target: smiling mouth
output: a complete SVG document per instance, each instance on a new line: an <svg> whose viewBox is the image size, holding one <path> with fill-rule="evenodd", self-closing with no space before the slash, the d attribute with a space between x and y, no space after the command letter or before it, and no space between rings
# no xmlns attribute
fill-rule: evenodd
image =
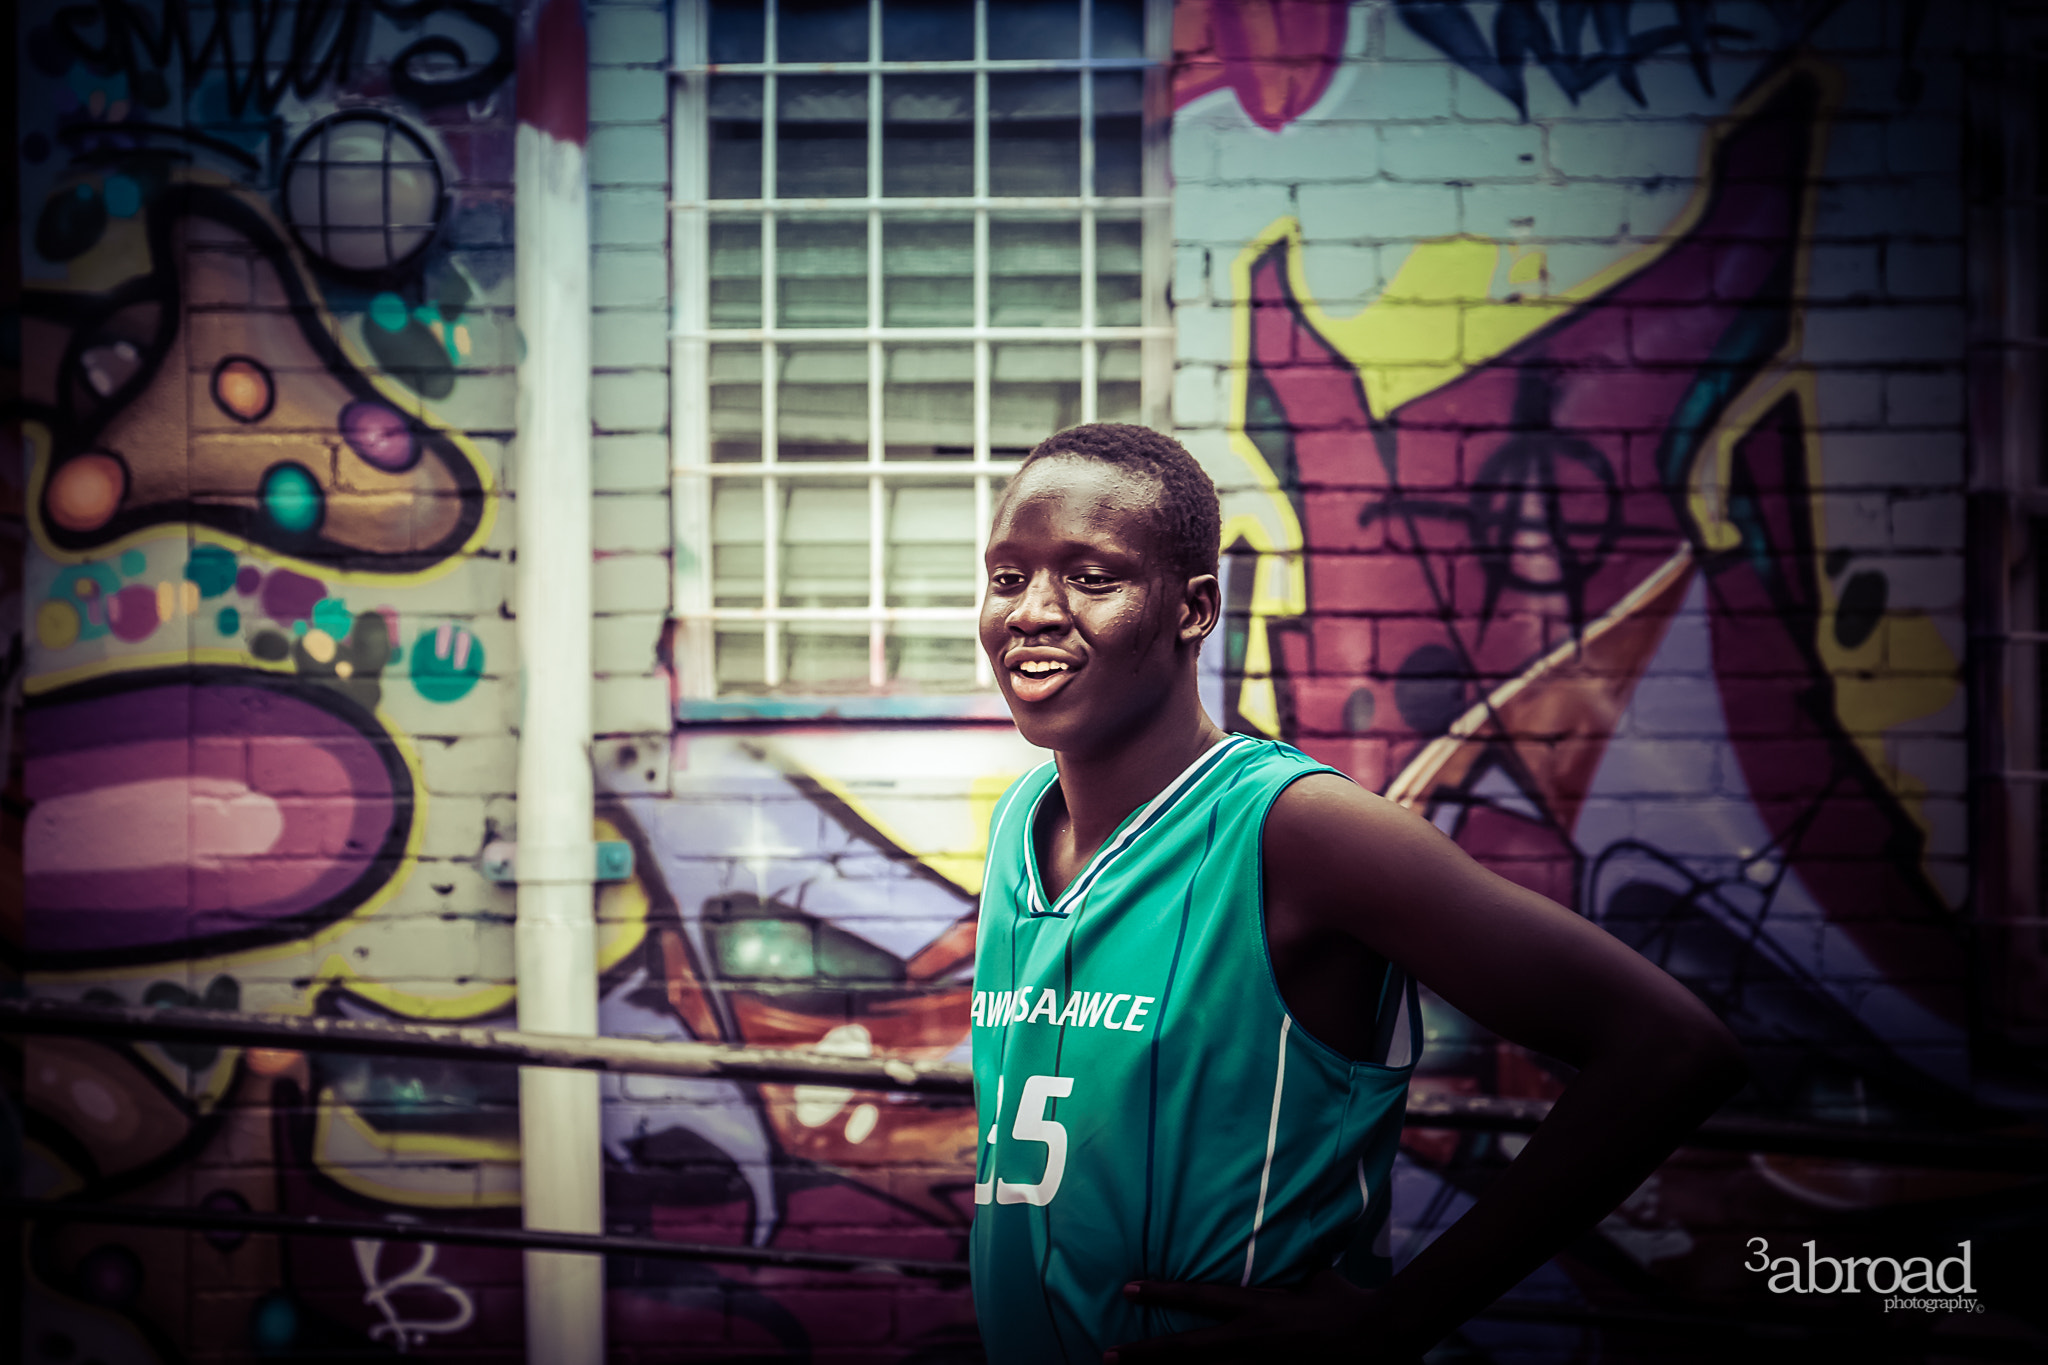
<svg viewBox="0 0 2048 1365"><path fill-rule="evenodd" d="M1034 702L1045 700L1061 689L1065 682L1076 670L1076 665L1054 660L1030 659L1011 665L1009 669L1012 693L1019 701Z"/></svg>

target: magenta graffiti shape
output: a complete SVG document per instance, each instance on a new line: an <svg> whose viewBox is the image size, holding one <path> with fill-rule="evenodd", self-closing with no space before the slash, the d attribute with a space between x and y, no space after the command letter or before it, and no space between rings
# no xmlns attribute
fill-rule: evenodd
<svg viewBox="0 0 2048 1365"><path fill-rule="evenodd" d="M38 697L28 704L25 782L31 805L25 828L26 946L32 963L55 968L176 958L301 937L361 905L397 871L413 821L410 770L370 713L342 693L238 669L196 668L147 672L89 682Z"/></svg>
<svg viewBox="0 0 2048 1365"><path fill-rule="evenodd" d="M141 641L153 633L160 623L157 594L154 588L143 585L131 585L114 594L105 604L106 624L117 638L130 642Z"/></svg>
<svg viewBox="0 0 2048 1365"><path fill-rule="evenodd" d="M1349 20L1350 4L1321 0L1181 0L1188 17L1176 16L1176 29L1197 31L1197 49L1178 53L1171 95L1176 108L1218 88L1231 89L1249 118L1264 129L1277 132L1312 107L1329 86L1342 56Z"/></svg>
<svg viewBox="0 0 2048 1365"><path fill-rule="evenodd" d="M271 572L263 581L260 600L264 612L272 619L282 624L309 619L314 606L328 595L322 581L287 570L279 569Z"/></svg>
<svg viewBox="0 0 2048 1365"><path fill-rule="evenodd" d="M1356 367L1307 322L1288 280L1284 243L1255 262L1247 429L1297 496L1307 543L1310 628L1281 632L1278 644L1295 725L1311 753L1318 735L1348 736L1341 712L1352 689L1370 686L1393 697L1371 726L1393 774L1473 700L1580 633L1692 540L1683 475L1715 420L1790 338L1790 287L1800 238L1806 169L1818 126L1819 88L1805 75L1788 78L1764 106L1720 141L1707 205L1687 233L1644 268L1462 377L1383 416L1370 412ZM1386 616L1361 636L1357 615ZM1568 808L1582 793L1555 793ZM1339 739L1326 759L1343 763Z"/></svg>

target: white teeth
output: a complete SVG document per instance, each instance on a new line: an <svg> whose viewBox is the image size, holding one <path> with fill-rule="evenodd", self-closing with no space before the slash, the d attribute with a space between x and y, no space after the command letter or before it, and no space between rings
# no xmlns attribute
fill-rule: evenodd
<svg viewBox="0 0 2048 1365"><path fill-rule="evenodd" d="M1019 664L1016 669L1027 676L1036 677L1046 676L1054 672L1069 671L1069 665L1056 661L1030 660Z"/></svg>

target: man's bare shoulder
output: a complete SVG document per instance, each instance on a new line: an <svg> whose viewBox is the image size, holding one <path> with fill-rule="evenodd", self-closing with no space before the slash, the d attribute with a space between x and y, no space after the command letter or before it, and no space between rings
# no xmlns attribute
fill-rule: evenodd
<svg viewBox="0 0 2048 1365"><path fill-rule="evenodd" d="M1337 774L1322 771L1294 781L1276 799L1266 825L1264 844L1269 870L1292 878L1326 869L1349 876L1405 857L1442 858L1454 848L1431 824L1404 807Z"/></svg>

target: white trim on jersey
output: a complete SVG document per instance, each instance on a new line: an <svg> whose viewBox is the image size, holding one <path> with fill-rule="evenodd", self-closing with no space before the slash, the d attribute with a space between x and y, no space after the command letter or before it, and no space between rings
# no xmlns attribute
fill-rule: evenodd
<svg viewBox="0 0 2048 1365"><path fill-rule="evenodd" d="M1262 1166L1258 1197L1250 1236L1248 1240L1241 1286L1249 1286L1252 1278L1257 1234L1262 1226L1271 1170L1277 1143L1277 1134L1284 1085L1287 1042L1292 1022L1291 1017L1283 1012L1279 1040L1276 1074L1264 1162Z"/></svg>
<svg viewBox="0 0 2048 1365"><path fill-rule="evenodd" d="M1061 913L1061 908L1084 894L1109 866L1212 769L1226 752L1252 741L1244 735L1228 734L1201 754L1154 798L1126 821L1120 832L1096 852L1082 872L1053 901L1050 913ZM1039 806L1052 784L1048 784L1033 804L1027 822L1025 850L1027 909L1033 916L1048 913L1041 890L1034 834Z"/></svg>

